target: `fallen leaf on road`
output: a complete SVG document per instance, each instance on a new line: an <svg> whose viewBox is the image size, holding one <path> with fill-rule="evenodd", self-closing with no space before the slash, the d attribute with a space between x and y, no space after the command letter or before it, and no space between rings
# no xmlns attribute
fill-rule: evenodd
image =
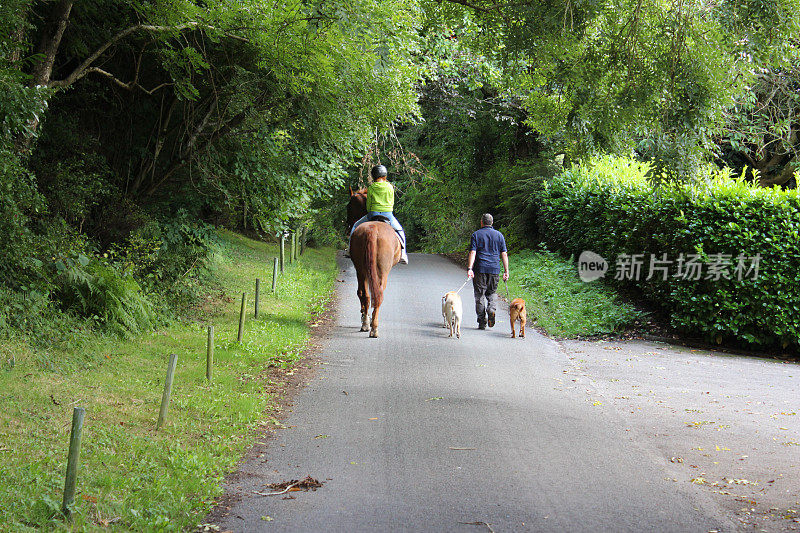
<svg viewBox="0 0 800 533"><path fill-rule="evenodd" d="M481 525L486 526L491 533L494 533L494 531L490 525L488 523L480 521L477 521L473 522L459 522L459 523L467 525Z"/></svg>
<svg viewBox="0 0 800 533"><path fill-rule="evenodd" d="M254 491L255 494L266 496L282 495L290 491L315 490L323 485L323 483L309 476L302 480L294 480L277 483L266 484L266 486L271 489L278 491L278 492L267 493Z"/></svg>
<svg viewBox="0 0 800 533"><path fill-rule="evenodd" d="M442 397L433 397L426 400L425 400L426 402L431 401L436 401L441 400L444 398Z"/></svg>

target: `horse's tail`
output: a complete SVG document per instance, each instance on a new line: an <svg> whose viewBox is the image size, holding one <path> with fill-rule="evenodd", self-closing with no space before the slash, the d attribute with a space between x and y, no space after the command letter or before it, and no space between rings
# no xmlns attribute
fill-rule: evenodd
<svg viewBox="0 0 800 533"><path fill-rule="evenodd" d="M378 308L382 303L383 295L378 270L378 231L369 231L366 237L365 248L365 266L372 302L372 308Z"/></svg>

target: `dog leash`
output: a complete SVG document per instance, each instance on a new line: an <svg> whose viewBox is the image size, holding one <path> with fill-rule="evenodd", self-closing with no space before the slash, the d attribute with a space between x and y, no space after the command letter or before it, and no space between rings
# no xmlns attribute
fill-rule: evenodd
<svg viewBox="0 0 800 533"><path fill-rule="evenodd" d="M464 288L464 287L469 281L469 279L466 280L457 291L454 292L457 294Z"/></svg>
<svg viewBox="0 0 800 533"><path fill-rule="evenodd" d="M504 284L506 289L507 297L507 301L511 302L510 301L510 299L508 287L506 280L504 280Z"/></svg>

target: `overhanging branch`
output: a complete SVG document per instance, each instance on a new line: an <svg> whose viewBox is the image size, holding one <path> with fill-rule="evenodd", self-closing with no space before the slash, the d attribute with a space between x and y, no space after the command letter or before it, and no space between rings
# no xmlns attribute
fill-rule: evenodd
<svg viewBox="0 0 800 533"><path fill-rule="evenodd" d="M98 67L91 67L87 70L87 74L92 72L100 74L108 78L118 86L127 90L132 90L138 88L149 95L153 95L155 92L164 87L174 85L171 83L163 83L149 90L140 85L136 80L126 83L121 80L112 74Z"/></svg>
<svg viewBox="0 0 800 533"><path fill-rule="evenodd" d="M66 87L85 76L90 72L97 72L106 75L105 71L96 68L90 68L93 63L107 50L116 43L128 36L138 31L158 32L179 31L197 28L216 31L218 28L196 22L188 22L183 24L174 26L163 26L140 24L127 28L119 32L101 46L93 53L88 57L64 79L52 81L46 84L51 87ZM228 33L224 33L227 37L244 42L250 42L249 39Z"/></svg>

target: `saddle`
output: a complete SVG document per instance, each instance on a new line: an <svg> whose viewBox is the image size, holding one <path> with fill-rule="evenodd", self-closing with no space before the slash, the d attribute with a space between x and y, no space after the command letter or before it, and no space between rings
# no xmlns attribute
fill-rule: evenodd
<svg viewBox="0 0 800 533"><path fill-rule="evenodd" d="M389 224L389 219L381 215L376 215L368 219L370 221L376 221L383 222Z"/></svg>
<svg viewBox="0 0 800 533"><path fill-rule="evenodd" d="M390 225L390 223L389 219L381 215L376 215L368 219L368 221L382 222L388 225ZM403 245L403 241L400 236L396 229L395 231L395 235L400 243Z"/></svg>

